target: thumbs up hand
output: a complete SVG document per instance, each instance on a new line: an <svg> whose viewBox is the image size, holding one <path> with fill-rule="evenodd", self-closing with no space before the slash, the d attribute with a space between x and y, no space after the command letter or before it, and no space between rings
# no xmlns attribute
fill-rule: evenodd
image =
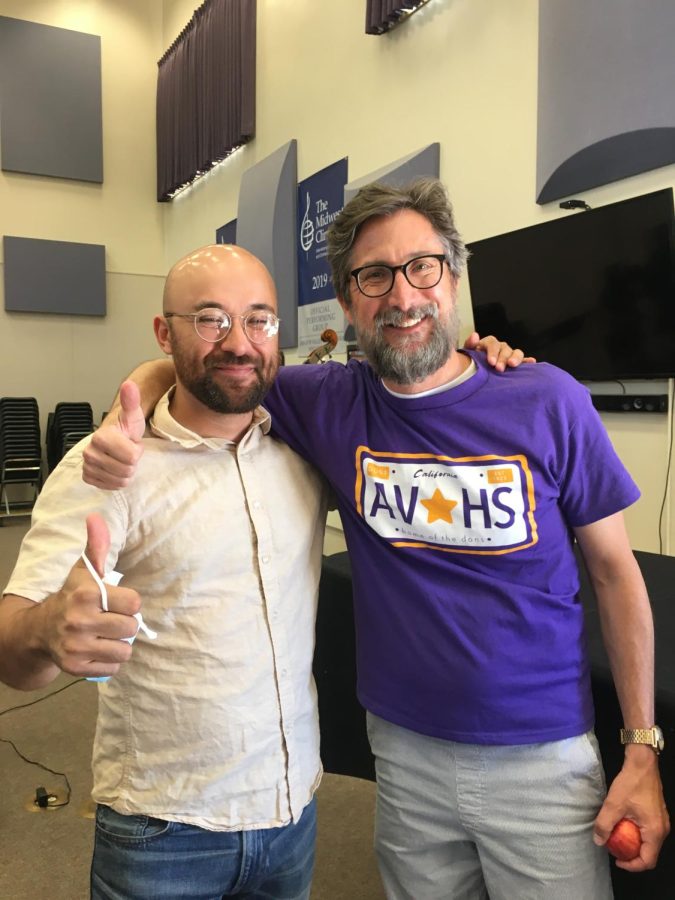
<svg viewBox="0 0 675 900"><path fill-rule="evenodd" d="M103 577L105 565L110 546L110 537L108 528L106 522L100 514L92 513L86 518L87 536L87 544L84 553L100 577Z"/></svg>
<svg viewBox="0 0 675 900"><path fill-rule="evenodd" d="M96 431L84 452L83 479L86 483L107 490L117 489L126 486L134 476L137 464L143 452L142 440L145 430L145 419L141 404L138 386L133 381L125 381L120 388L119 400L120 406L115 408L106 418L105 423Z"/></svg>
<svg viewBox="0 0 675 900"><path fill-rule="evenodd" d="M83 676L107 676L115 674L121 664L130 658L132 649L127 640L136 634L139 625L135 617L142 605L137 591L121 587L107 587L108 613L102 609L100 589L81 558L73 566L62 588L42 602L42 638L48 654L59 668L74 675ZM102 578L110 541L107 525L99 514L91 514L87 519L87 544L84 554Z"/></svg>
<svg viewBox="0 0 675 900"><path fill-rule="evenodd" d="M140 392L138 386L132 381L124 381L120 389L120 398L121 411L118 418L119 427L122 433L135 443L140 443L145 431L145 418L141 406Z"/></svg>

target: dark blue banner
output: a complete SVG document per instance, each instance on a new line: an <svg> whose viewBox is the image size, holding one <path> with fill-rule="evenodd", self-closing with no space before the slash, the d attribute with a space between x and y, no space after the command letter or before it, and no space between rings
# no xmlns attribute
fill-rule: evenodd
<svg viewBox="0 0 675 900"><path fill-rule="evenodd" d="M298 276L299 298L298 321L298 345L300 349L307 349L321 343L320 334L325 328L333 328L342 340L345 325L343 313L336 299L327 257L326 236L328 228L342 208L344 200L344 187L347 181L348 159L344 158L298 183Z"/></svg>

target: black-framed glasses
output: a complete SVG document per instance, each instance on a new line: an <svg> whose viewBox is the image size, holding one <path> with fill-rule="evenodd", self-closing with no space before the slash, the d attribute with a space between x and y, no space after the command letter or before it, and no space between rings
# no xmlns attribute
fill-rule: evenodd
<svg viewBox="0 0 675 900"><path fill-rule="evenodd" d="M274 313L264 310L253 310L247 313L239 315L232 315L222 310L215 308L208 308L192 314L181 314L170 312L163 313L165 318L175 317L193 320L195 331L201 339L210 343L215 343L224 340L230 332L234 319L241 319L244 332L250 341L257 344L261 344L275 337L279 330L280 320Z"/></svg>
<svg viewBox="0 0 675 900"><path fill-rule="evenodd" d="M373 264L360 267L351 271L350 276L354 278L359 289L365 296L372 298L384 296L392 289L397 271L401 271L410 285L418 289L424 290L434 287L440 282L443 272L443 264L446 260L445 254L429 254L416 257L401 265L391 266L384 264Z"/></svg>

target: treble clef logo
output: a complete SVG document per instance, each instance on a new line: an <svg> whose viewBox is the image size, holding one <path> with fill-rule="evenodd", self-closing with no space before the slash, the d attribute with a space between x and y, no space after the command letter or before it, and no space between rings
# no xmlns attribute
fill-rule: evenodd
<svg viewBox="0 0 675 900"><path fill-rule="evenodd" d="M308 252L312 245L314 237L314 226L309 213L310 205L310 197L308 192L306 195L306 210L301 224L300 237L301 248L306 252Z"/></svg>

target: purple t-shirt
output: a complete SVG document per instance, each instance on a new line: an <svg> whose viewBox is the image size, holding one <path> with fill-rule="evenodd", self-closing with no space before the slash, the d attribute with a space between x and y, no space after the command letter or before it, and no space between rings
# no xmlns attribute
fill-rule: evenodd
<svg viewBox="0 0 675 900"><path fill-rule="evenodd" d="M473 355L479 371L450 391L422 398L396 398L387 392L366 362L284 368L264 404L272 414L274 431L325 474L335 491L351 559L357 636L358 693L361 704L379 716L418 732L455 741L494 744L519 744L561 739L585 732L594 724L589 672L571 527L588 524L619 511L638 499L639 491L617 457L585 388L564 372L547 364L525 365L500 376L483 363L482 355Z"/></svg>

